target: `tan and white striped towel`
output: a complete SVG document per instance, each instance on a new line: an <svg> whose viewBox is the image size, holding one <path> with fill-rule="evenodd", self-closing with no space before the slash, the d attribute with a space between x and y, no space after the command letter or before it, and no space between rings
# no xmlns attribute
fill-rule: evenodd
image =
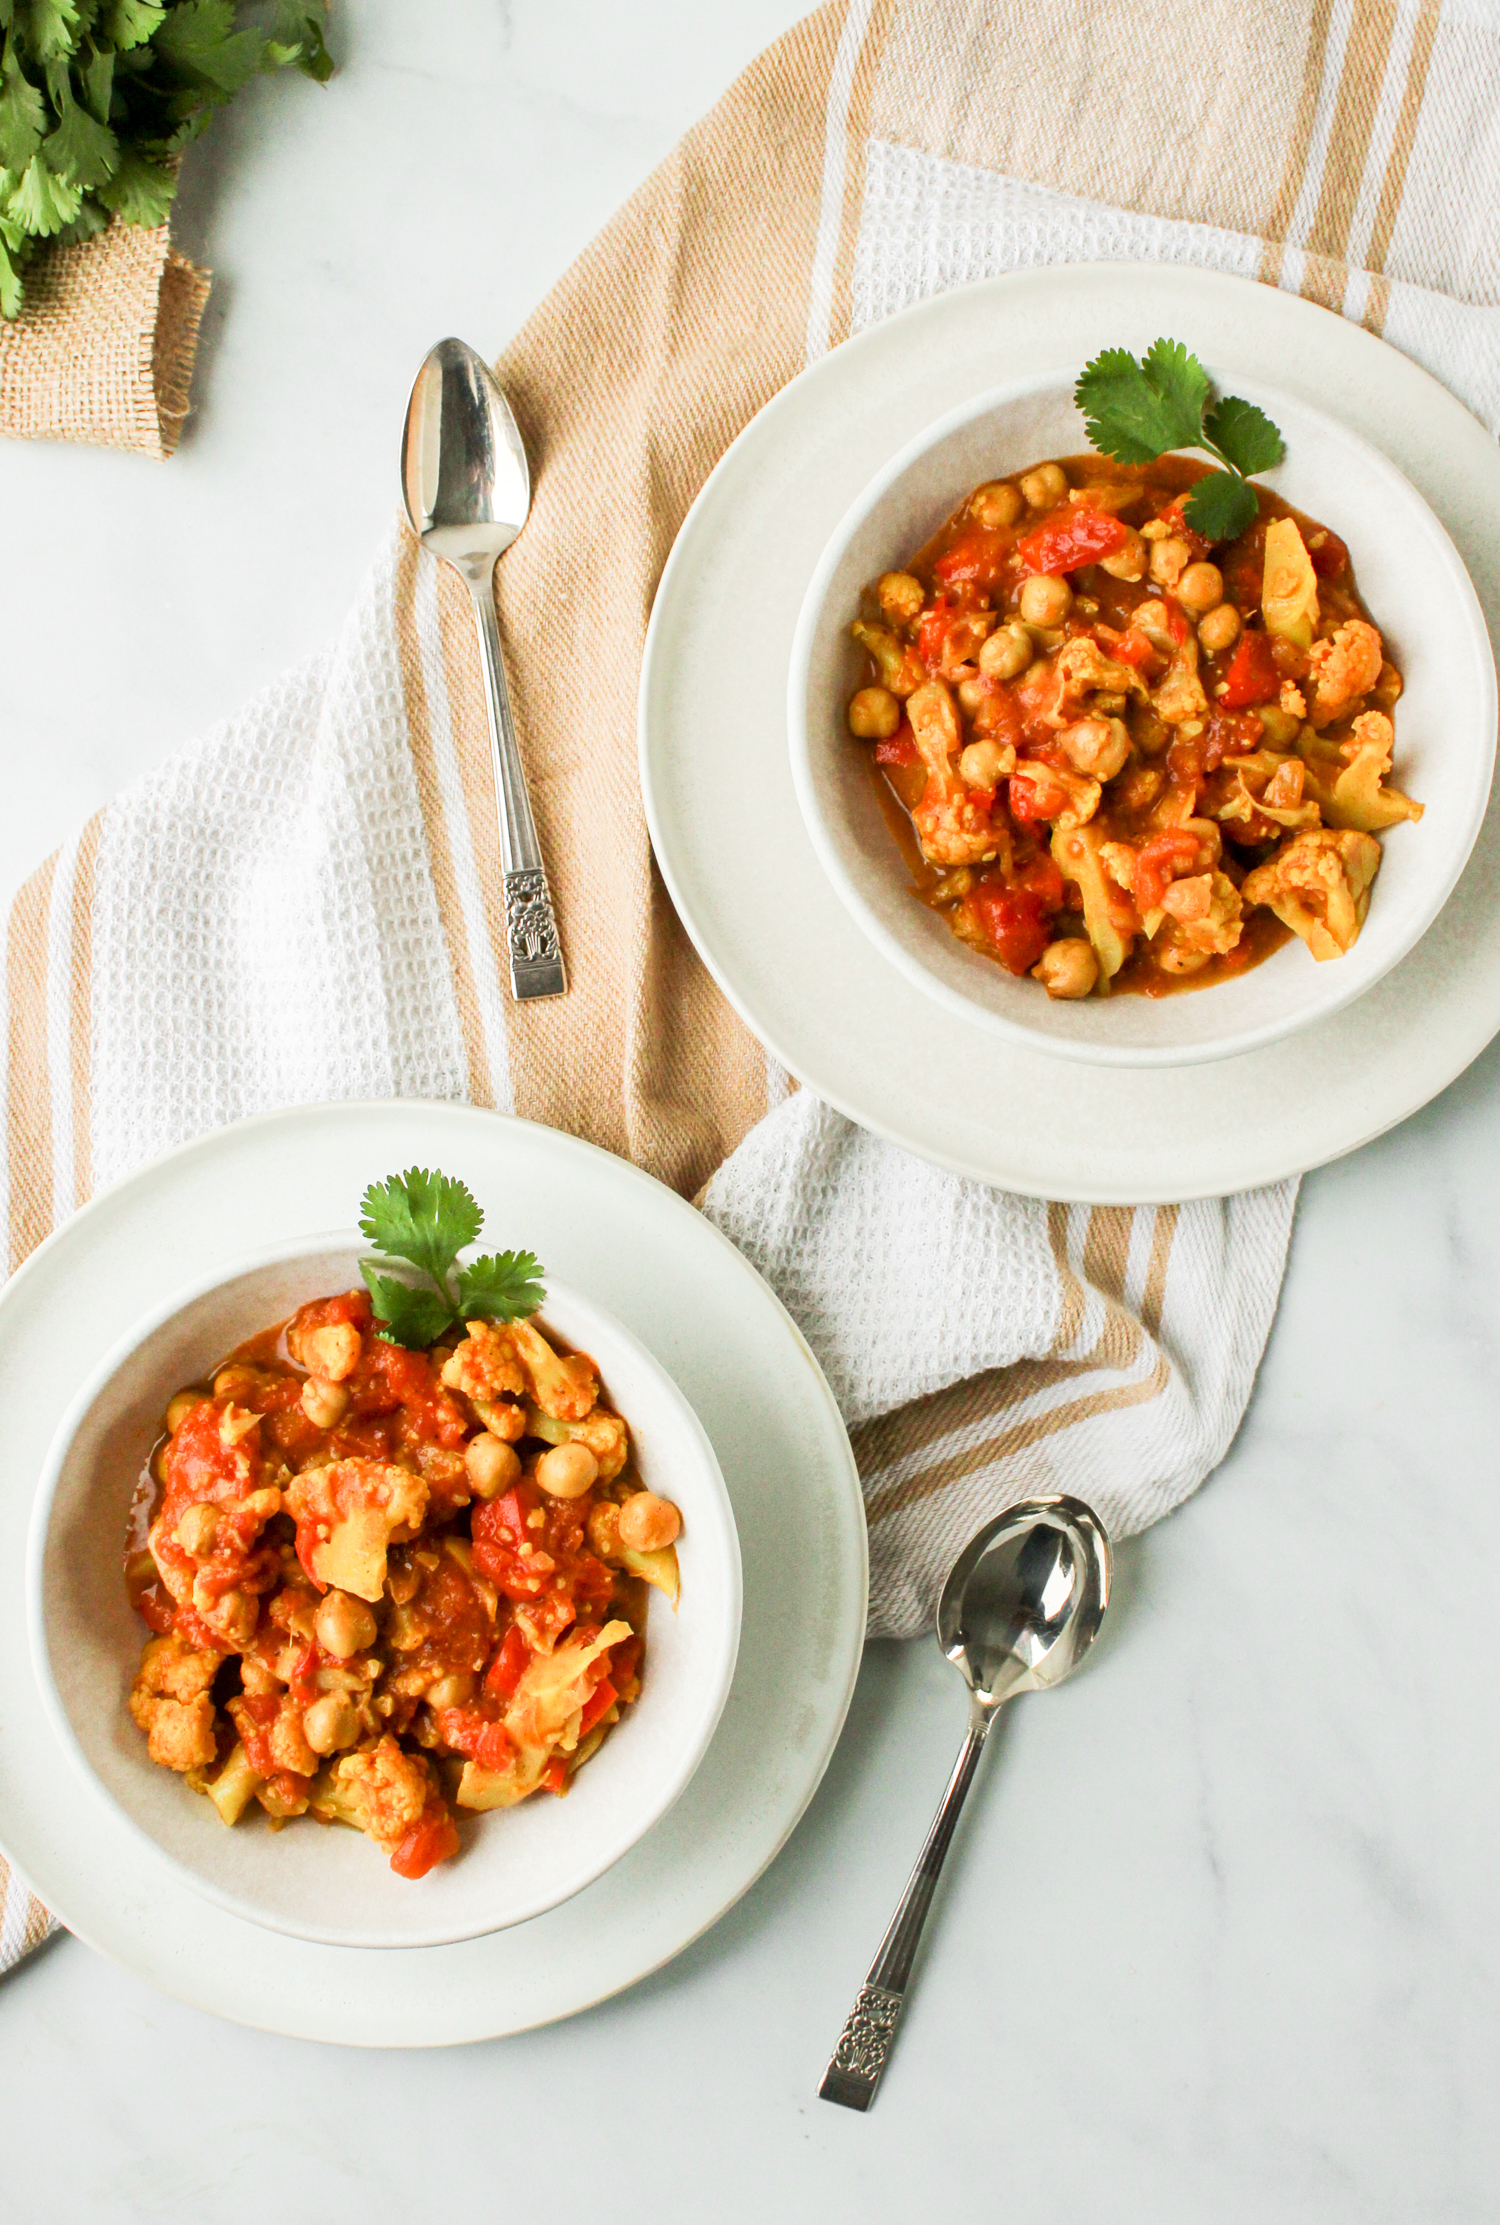
<svg viewBox="0 0 1500 2225"><path fill-rule="evenodd" d="M340 637L326 652L105 810L25 887L11 919L7 972L6 1191L12 1264L96 1187L209 1126L276 1105L396 1093L490 1104L591 1136L703 1202L782 1293L824 1361L855 1436L872 1530L874 1633L917 1630L949 1555L984 1514L1030 1486L1072 1484L1122 1533L1152 1520L1197 1486L1237 1427L1274 1309L1292 1211L1292 1187L1175 1209L1090 1209L1007 1198L910 1160L794 1090L736 1019L698 962L654 877L634 773L634 689L652 590L687 505L730 438L803 365L855 330L949 285L1041 262L1112 257L1193 262L1301 291L1391 337L1495 424L1500 418L1500 242L1494 232L1500 25L1448 0L1295 0L1248 14L1236 0L1163 0L1143 68L1138 0L1056 0L1044 37L1013 0L837 0L763 56L586 252L500 361L537 468L534 518L497 578L522 739L577 985L562 1003L516 1007L502 993L500 885L484 713L466 593L394 531ZM17 1880L0 1924L0 1964L25 1948L39 1919ZM574 674L593 676L581 715Z"/></svg>

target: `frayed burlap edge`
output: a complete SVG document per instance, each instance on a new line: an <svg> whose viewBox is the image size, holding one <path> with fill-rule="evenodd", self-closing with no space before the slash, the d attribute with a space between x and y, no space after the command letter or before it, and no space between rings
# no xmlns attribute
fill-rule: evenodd
<svg viewBox="0 0 1500 2225"><path fill-rule="evenodd" d="M18 320L0 325L0 435L13 438L58 440L113 447L164 459L175 449L189 408L189 391L198 331L211 277L171 249L166 226L150 230L117 222L87 242L42 252L28 268L26 306Z"/></svg>

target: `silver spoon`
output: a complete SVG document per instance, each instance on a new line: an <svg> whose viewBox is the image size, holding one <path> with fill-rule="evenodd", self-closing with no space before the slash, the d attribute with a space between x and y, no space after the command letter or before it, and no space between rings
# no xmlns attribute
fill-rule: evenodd
<svg viewBox="0 0 1500 2225"><path fill-rule="evenodd" d="M1007 1700L1020 1692L1045 1690L1069 1676L1095 1638L1107 1607L1111 1568L1110 1541L1094 1512L1077 1498L1059 1494L1023 1500L979 1531L955 1562L944 1587L937 1614L938 1642L970 1686L969 1722L965 1742L916 1867L818 2088L822 2098L862 2112L870 2107L891 2049L917 1949L938 1877L993 1720Z"/></svg>
<svg viewBox="0 0 1500 2225"><path fill-rule="evenodd" d="M424 547L452 565L466 581L473 601L485 672L496 792L512 992L518 1000L562 995L567 987L555 917L512 721L493 594L493 566L525 526L530 504L529 470L521 436L503 392L480 356L459 339L446 338L428 353L413 385L402 440L402 487L408 521Z"/></svg>

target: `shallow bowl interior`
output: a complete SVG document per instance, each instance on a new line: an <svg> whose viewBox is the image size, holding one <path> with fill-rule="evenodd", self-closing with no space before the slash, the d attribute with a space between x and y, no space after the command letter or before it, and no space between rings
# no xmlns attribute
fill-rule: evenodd
<svg viewBox="0 0 1500 2225"><path fill-rule="evenodd" d="M355 1831L302 1819L273 1833L255 1808L236 1829L225 1829L211 1804L150 1760L126 1702L146 1633L125 1599L123 1556L130 1501L172 1391L203 1376L236 1345L314 1297L358 1286L359 1238L340 1234L281 1248L173 1299L110 1354L65 1416L48 1459L33 1519L28 1587L33 1662L59 1737L101 1795L101 1831L124 1819L206 1896L259 1924L310 1939L356 1946L431 1945L480 1935L521 1921L575 1894L625 1853L676 1800L706 1750L731 1682L740 1631L740 1560L733 1518L717 1462L701 1425L671 1378L617 1320L577 1292L550 1285L539 1323L597 1361L605 1395L630 1424L639 1479L682 1508L680 1610L652 1592L642 1696L561 1799L549 1796L462 1823L463 1852L416 1883L395 1877L379 1849Z"/></svg>
<svg viewBox="0 0 1500 2225"><path fill-rule="evenodd" d="M1072 400L1073 374L1055 373L979 396L920 435L871 482L839 524L808 587L793 647L787 708L793 772L804 820L825 871L858 924L910 980L969 1022L1055 1054L1109 1064L1178 1065L1248 1050L1340 1010L1394 966L1429 926L1455 884L1479 830L1493 772L1496 734L1495 664L1484 620L1469 577L1443 528L1409 482L1367 442L1305 403L1225 371L1220 385L1260 404L1284 432L1287 460L1263 482L1349 543L1359 590L1406 681L1396 715L1395 783L1425 805L1424 817L1381 836L1383 855L1366 924L1351 953L1321 965L1295 940L1240 978L1158 1000L1135 995L1059 1003L958 943L941 919L917 901L876 794L865 749L848 736L844 709L865 665L847 630L866 583L910 558L978 482L1088 448L1083 421Z"/></svg>

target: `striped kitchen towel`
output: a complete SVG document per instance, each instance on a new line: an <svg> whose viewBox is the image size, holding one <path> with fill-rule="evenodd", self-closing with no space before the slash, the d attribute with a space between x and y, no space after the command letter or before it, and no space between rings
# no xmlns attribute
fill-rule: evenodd
<svg viewBox="0 0 1500 2225"><path fill-rule="evenodd" d="M1489 218L1500 182L1500 20L1449 0L1294 0L1253 12L1230 0L1160 0L1144 43L1138 0L1056 0L1043 25L1015 0L836 0L763 55L584 254L499 362L537 467L533 519L496 577L517 717L575 982L565 1001L515 1006L505 998L503 909L484 707L466 592L397 529L375 561L358 605L328 650L100 813L20 894L9 926L5 1148L11 1263L97 1187L214 1124L293 1102L399 1094L489 1104L589 1136L702 1201L780 1291L822 1358L855 1436L872 1530L872 1633L921 1628L947 1559L982 1517L1027 1488L1070 1486L1125 1532L1178 1504L1222 1455L1242 1414L1275 1306L1292 1212L1293 1186L1177 1208L1094 1209L1005 1197L907 1158L792 1087L710 982L654 877L635 773L633 699L652 591L687 506L729 440L789 378L852 332L951 285L1041 263L1112 258L1193 263L1298 291L1382 334L1423 362L1493 426L1500 420L1500 238ZM0 1918L0 1964L44 1927L17 1879Z"/></svg>

